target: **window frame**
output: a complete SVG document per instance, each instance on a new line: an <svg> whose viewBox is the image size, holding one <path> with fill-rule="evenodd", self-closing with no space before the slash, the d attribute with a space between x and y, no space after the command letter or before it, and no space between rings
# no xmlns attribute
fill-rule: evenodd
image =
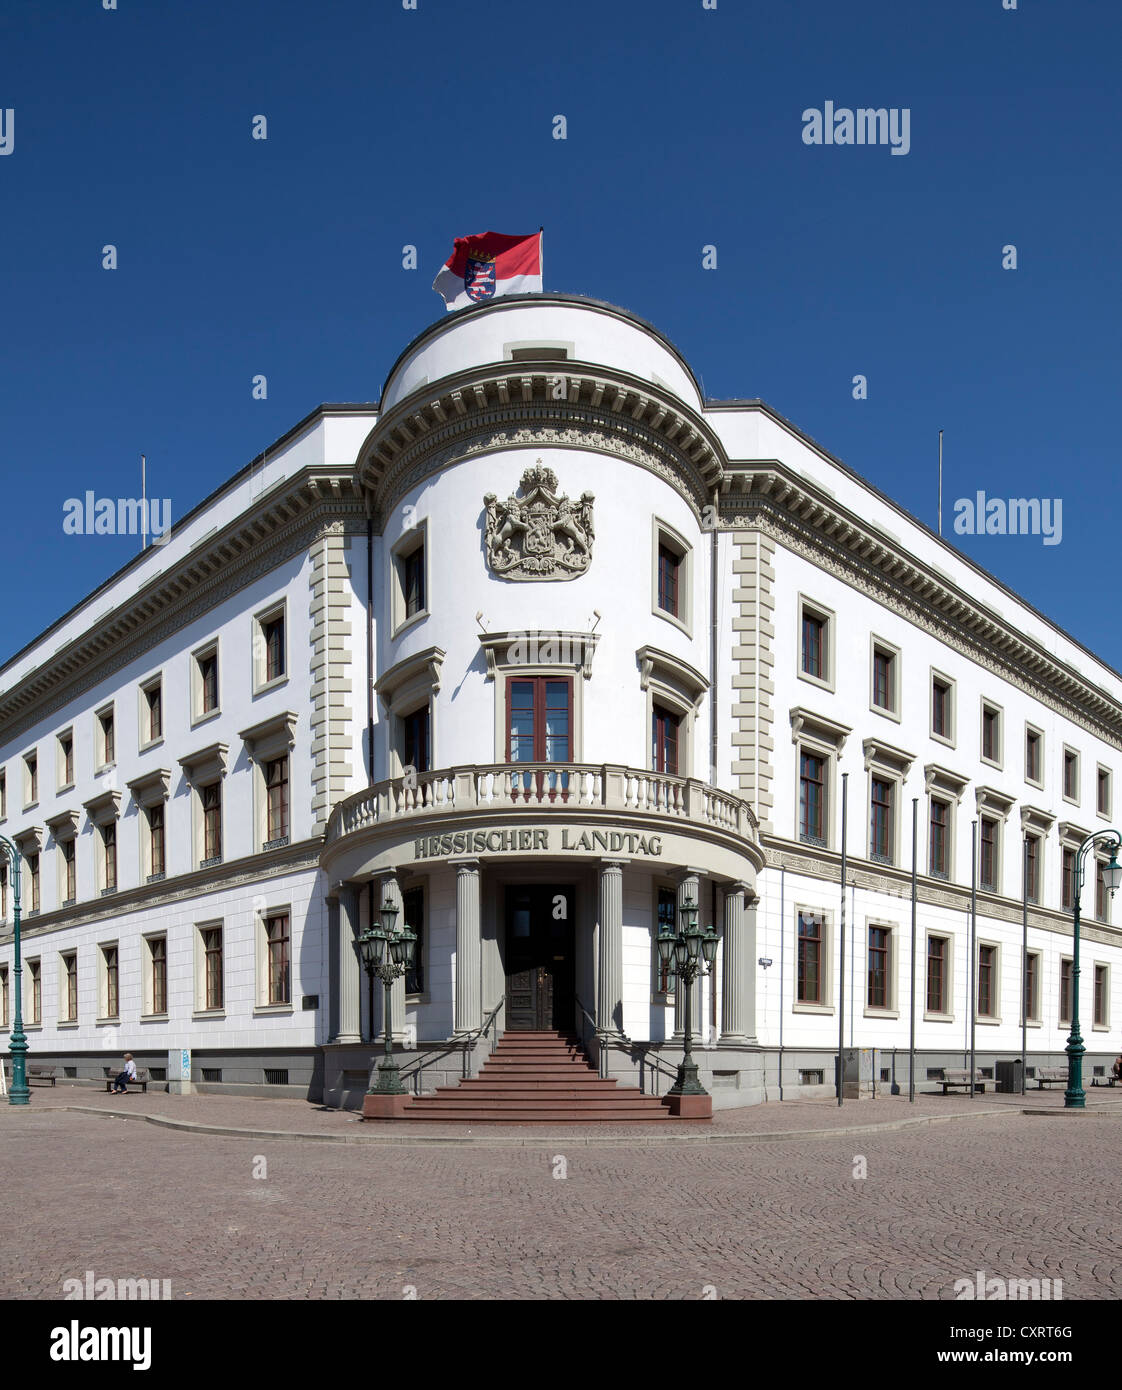
<svg viewBox="0 0 1122 1390"><path fill-rule="evenodd" d="M415 520L413 525L405 528L389 550L389 570L387 589L391 599L391 639L395 639L430 616L432 599L431 584L431 548L428 543L429 516ZM421 576L423 593L421 606L412 614L407 611L408 597L406 586L407 563L419 549L423 550Z"/></svg>
<svg viewBox="0 0 1122 1390"><path fill-rule="evenodd" d="M1073 986L1073 957L1061 956L1059 960L1058 979L1059 992L1058 1011L1058 1024L1061 1028L1065 1025L1070 1025L1072 1018ZM1065 965L1067 969L1067 977L1065 985Z"/></svg>
<svg viewBox="0 0 1122 1390"><path fill-rule="evenodd" d="M30 999L25 1026L29 1028L41 1029L43 1025L42 998L42 957L24 957L23 966L27 972L27 980L29 988L24 999Z"/></svg>
<svg viewBox="0 0 1122 1390"><path fill-rule="evenodd" d="M683 534L667 521L656 515L652 515L652 548L651 611L653 615L673 625L693 639L694 574L693 547ZM660 552L663 548L677 556L677 612L672 613L660 605Z"/></svg>
<svg viewBox="0 0 1122 1390"><path fill-rule="evenodd" d="M1031 949L1024 953L1022 968L1021 990L1021 1021L1026 1027L1040 1026L1042 1021L1040 1012L1043 965L1043 951ZM1030 971L1027 967L1028 960L1034 962L1034 968ZM1027 1004L1027 1017L1025 1013Z"/></svg>
<svg viewBox="0 0 1122 1390"><path fill-rule="evenodd" d="M97 942L98 960L98 1023L115 1023L120 1021L120 939L111 939Z"/></svg>
<svg viewBox="0 0 1122 1390"><path fill-rule="evenodd" d="M928 725L929 737L947 747L955 748L957 733L957 689L955 680L939 670L931 667L929 689L929 716ZM947 695L946 700L949 730L948 734L938 733L935 728L935 687L937 683L946 687Z"/></svg>
<svg viewBox="0 0 1122 1390"><path fill-rule="evenodd" d="M162 670L138 683L139 719L139 728L138 751L143 752L160 745L164 741L166 724L163 696ZM158 711L159 731L153 732L153 710ZM154 704L152 698L153 694L156 698Z"/></svg>
<svg viewBox="0 0 1122 1390"><path fill-rule="evenodd" d="M1024 743L1024 779L1027 784L1042 790L1045 784L1045 758L1046 742L1044 730L1026 721ZM1034 777L1029 774L1029 755L1030 737L1035 737L1037 741L1036 746L1037 771L1038 776Z"/></svg>
<svg viewBox="0 0 1122 1390"><path fill-rule="evenodd" d="M290 641L291 635L287 612L287 597L281 597L252 615L251 661L252 665L252 692L254 696L280 688L289 682L291 665L290 654ZM278 621L282 626L281 652L284 669L274 676L269 676L270 629Z"/></svg>
<svg viewBox="0 0 1122 1390"><path fill-rule="evenodd" d="M874 634L870 637L869 673L869 711L901 723L901 697L902 687L901 648ZM882 655L888 658L888 683L891 688L889 693L890 705L881 705L876 702L877 684L877 658Z"/></svg>
<svg viewBox="0 0 1122 1390"><path fill-rule="evenodd" d="M1111 1005L1111 969L1109 961L1092 960L1092 1001L1091 1014L1093 1031L1110 1032ZM1100 1013L1100 971L1103 976L1103 986L1101 994L1102 1009Z"/></svg>
<svg viewBox="0 0 1122 1390"><path fill-rule="evenodd" d="M977 1022L989 1025L1001 1023L1001 960L1002 956L1000 943L990 939L979 939L976 943L977 958L975 965L975 1015ZM990 996L989 1003L992 1007L987 1011L982 1010L983 952L992 952L988 968L991 973L989 978Z"/></svg>
<svg viewBox="0 0 1122 1390"><path fill-rule="evenodd" d="M72 789L75 783L74 733L72 725L56 734L56 770L57 792L62 793Z"/></svg>
<svg viewBox="0 0 1122 1390"><path fill-rule="evenodd" d="M928 928L925 933L924 943L923 1020L930 1022L954 1023L954 976L955 934L949 930ZM932 960L931 941L940 941L944 944L940 959L942 970L940 1003L944 1006L938 1009L931 1008L931 964Z"/></svg>
<svg viewBox="0 0 1122 1390"><path fill-rule="evenodd" d="M72 947L59 951L60 978L58 1025L62 1027L73 1027L79 1023L78 952L77 947Z"/></svg>
<svg viewBox="0 0 1122 1390"><path fill-rule="evenodd" d="M151 1020L168 1018L168 936L166 930L143 935L142 952L143 982L142 1018ZM162 961L157 961L153 947L162 945L163 952ZM157 978L162 974L162 1005L157 993ZM157 965L162 966L161 970L157 970Z"/></svg>
<svg viewBox="0 0 1122 1390"><path fill-rule="evenodd" d="M1003 770L1004 750L1004 709L988 697L982 696L980 701L979 730L979 761L988 766ZM985 751L987 715L991 715L994 721L995 739L995 751L988 754Z"/></svg>
<svg viewBox="0 0 1122 1390"><path fill-rule="evenodd" d="M37 750L37 746L22 754L23 770L23 791L24 797L23 810L26 811L38 805L39 799L39 772Z"/></svg>
<svg viewBox="0 0 1122 1390"><path fill-rule="evenodd" d="M95 711L95 773L102 772L116 765L117 757L117 729L115 717L115 702L111 702Z"/></svg>
<svg viewBox="0 0 1122 1390"><path fill-rule="evenodd" d="M1113 783L1112 770L1101 763L1096 763L1096 814L1103 819L1110 820L1113 816ZM1104 785L1104 778L1106 787L1105 810L1103 806L1102 790Z"/></svg>
<svg viewBox="0 0 1122 1390"><path fill-rule="evenodd" d="M197 1018L225 1017L226 1000L225 981L225 934L223 919L215 919L195 924L195 1004L193 1015ZM208 942L208 935L214 932L218 934L217 952L218 972L217 978L219 1001L211 1004L211 988L212 978L210 969L211 951Z"/></svg>
<svg viewBox="0 0 1122 1390"><path fill-rule="evenodd" d="M408 925L417 937L414 953L414 964L411 981L418 987L410 988L411 976L409 971L405 972L404 981L407 1001L416 1004L428 1003L430 998L428 990L428 954L429 938L428 907L429 897L426 883L412 883L401 886L401 918L403 925ZM421 907L417 911L418 900Z"/></svg>
<svg viewBox="0 0 1122 1390"><path fill-rule="evenodd" d="M865 998L863 1014L868 1017L899 1018L897 987L898 955L898 923L890 923L878 918L868 918L866 924ZM885 933L885 945L878 949L884 951L884 1004L874 1004L871 999L872 979L872 957L873 953L872 934L879 931Z"/></svg>
<svg viewBox="0 0 1122 1390"><path fill-rule="evenodd" d="M795 964L792 973L792 1008L794 1012L832 1015L836 1012L833 1002L833 920L830 912L814 906L796 903L794 908L795 920ZM818 940L818 967L819 993L817 999L800 999L800 976L803 941ZM803 917L818 919L820 933L818 938L803 937L801 927Z"/></svg>
<svg viewBox="0 0 1122 1390"><path fill-rule="evenodd" d="M220 716L222 712L222 699L221 686L222 664L219 641L215 638L191 653L191 726L195 727ZM204 662L214 662L214 688L215 704L209 708L205 707L208 683L204 670Z"/></svg>
<svg viewBox="0 0 1122 1390"><path fill-rule="evenodd" d="M978 843L978 888L984 891L1000 895L1003 887L1002 840L1003 821L1001 817L981 810L978 817L979 826ZM985 828L987 824L993 826L994 832L991 844L992 852L992 875L988 882L985 876Z"/></svg>
<svg viewBox="0 0 1122 1390"><path fill-rule="evenodd" d="M1079 751L1064 742L1061 748L1061 795L1063 800L1070 804L1078 806L1081 802L1081 760ZM1070 766L1074 768L1074 793L1068 790L1069 782L1068 771Z"/></svg>
<svg viewBox="0 0 1122 1390"><path fill-rule="evenodd" d="M797 602L797 622L795 638L796 646L797 678L813 686L833 693L836 688L836 611L800 593ZM808 615L823 624L823 661L826 671L825 676L816 676L805 668L805 625Z"/></svg>

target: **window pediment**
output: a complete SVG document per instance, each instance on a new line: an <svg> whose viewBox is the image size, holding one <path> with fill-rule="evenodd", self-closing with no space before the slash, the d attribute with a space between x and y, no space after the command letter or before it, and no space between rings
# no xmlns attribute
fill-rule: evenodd
<svg viewBox="0 0 1122 1390"><path fill-rule="evenodd" d="M436 646L432 646L398 663L386 671L375 681L374 688L388 713L400 713L438 693L440 688L441 668L446 651Z"/></svg>
<svg viewBox="0 0 1122 1390"><path fill-rule="evenodd" d="M40 853L42 844L42 828L38 826L30 826L13 835L12 840L24 855Z"/></svg>
<svg viewBox="0 0 1122 1390"><path fill-rule="evenodd" d="M797 707L790 710L793 742L798 743L804 735L833 746L840 755L852 728L803 707Z"/></svg>
<svg viewBox="0 0 1122 1390"><path fill-rule="evenodd" d="M985 786L975 788L976 809L979 816L985 813L998 816L1005 823L1015 803L1016 798L994 788Z"/></svg>
<svg viewBox="0 0 1122 1390"><path fill-rule="evenodd" d="M45 823L57 843L62 843L76 838L80 818L78 812L74 810L68 810L47 818Z"/></svg>
<svg viewBox="0 0 1122 1390"><path fill-rule="evenodd" d="M224 777L226 770L226 761L229 749L226 743L216 742L180 759L179 764L189 782L196 785L208 785Z"/></svg>
<svg viewBox="0 0 1122 1390"><path fill-rule="evenodd" d="M1033 832L1046 835L1051 829L1056 819L1054 814L1044 809L1030 806L1022 806L1020 812L1022 832Z"/></svg>
<svg viewBox="0 0 1122 1390"><path fill-rule="evenodd" d="M929 795L933 793L953 796L957 805L961 803L962 798L969 783L970 778L938 764L931 763L924 766L925 788Z"/></svg>
<svg viewBox="0 0 1122 1390"><path fill-rule="evenodd" d="M688 702L696 708L709 687L708 679L693 666L669 653L646 644L637 650L636 656L640 666L640 686L645 692L653 681L686 698Z"/></svg>
<svg viewBox="0 0 1122 1390"><path fill-rule="evenodd" d="M491 632L480 637L487 664L487 679L494 680L499 671L514 673L522 666L529 669L549 667L580 672L586 680L590 678L592 661L600 636L594 632L572 632L541 630Z"/></svg>
<svg viewBox="0 0 1122 1390"><path fill-rule="evenodd" d="M1084 828L1069 822L1061 822L1058 826L1058 832L1060 840L1066 847L1077 848L1086 839L1090 832Z"/></svg>
<svg viewBox="0 0 1122 1390"><path fill-rule="evenodd" d="M251 758L258 762L283 756L295 746L295 735L298 717L294 711L284 711L239 733Z"/></svg>
<svg viewBox="0 0 1122 1390"><path fill-rule="evenodd" d="M904 751L880 739L868 738L863 741L864 767L866 772L878 766L905 779L915 759L915 755Z"/></svg>
<svg viewBox="0 0 1122 1390"><path fill-rule="evenodd" d="M83 804L91 822L99 826L105 826L118 819L121 794L118 790L111 789L102 793Z"/></svg>
<svg viewBox="0 0 1122 1390"><path fill-rule="evenodd" d="M150 771L126 784L134 800L139 805L146 808L161 804L167 800L171 773L168 768L158 768Z"/></svg>

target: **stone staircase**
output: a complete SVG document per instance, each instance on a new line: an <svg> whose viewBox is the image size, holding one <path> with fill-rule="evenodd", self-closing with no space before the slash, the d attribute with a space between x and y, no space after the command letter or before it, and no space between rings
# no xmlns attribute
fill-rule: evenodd
<svg viewBox="0 0 1122 1390"><path fill-rule="evenodd" d="M437 1089L433 1095L414 1098L401 1117L412 1120L476 1123L662 1122L671 1118L662 1101L611 1079L600 1079L574 1035L552 1031L506 1033L477 1077Z"/></svg>

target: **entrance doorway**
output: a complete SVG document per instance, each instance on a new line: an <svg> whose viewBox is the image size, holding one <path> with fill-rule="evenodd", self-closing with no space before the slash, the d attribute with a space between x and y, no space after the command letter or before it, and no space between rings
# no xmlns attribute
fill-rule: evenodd
<svg viewBox="0 0 1122 1390"><path fill-rule="evenodd" d="M543 885L515 885L506 889L506 1026L509 1031L572 1030L574 1025L575 994L573 891L571 886Z"/></svg>

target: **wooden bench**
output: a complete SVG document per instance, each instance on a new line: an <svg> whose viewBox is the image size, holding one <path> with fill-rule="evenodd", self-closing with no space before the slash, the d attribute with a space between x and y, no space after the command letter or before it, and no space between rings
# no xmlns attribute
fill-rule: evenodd
<svg viewBox="0 0 1122 1390"><path fill-rule="evenodd" d="M56 1084L56 1067L39 1064L28 1064L26 1068L26 1075L28 1084L36 1083L50 1084L53 1088Z"/></svg>
<svg viewBox="0 0 1122 1390"><path fill-rule="evenodd" d="M149 1070L144 1068L138 1068L136 1079L126 1081L126 1088L138 1088L146 1094L148 1085L151 1078ZM110 1093L115 1082L116 1076L120 1073L114 1073L106 1077L106 1091Z"/></svg>
<svg viewBox="0 0 1122 1390"><path fill-rule="evenodd" d="M1038 1089L1043 1089L1045 1084L1054 1083L1066 1084L1068 1080L1068 1070L1066 1066L1037 1067L1034 1078L1038 1084Z"/></svg>
<svg viewBox="0 0 1122 1390"><path fill-rule="evenodd" d="M1091 1083L1092 1087L1097 1087L1101 1086L1114 1087L1118 1082L1120 1078L1112 1074L1108 1076L1098 1077L1092 1077Z"/></svg>
<svg viewBox="0 0 1122 1390"><path fill-rule="evenodd" d="M971 1084L971 1074L969 1069L944 1069L942 1081L943 1094L946 1095L949 1087L961 1087L969 1089ZM984 1094L985 1086L981 1072L977 1070L974 1073L974 1090Z"/></svg>

